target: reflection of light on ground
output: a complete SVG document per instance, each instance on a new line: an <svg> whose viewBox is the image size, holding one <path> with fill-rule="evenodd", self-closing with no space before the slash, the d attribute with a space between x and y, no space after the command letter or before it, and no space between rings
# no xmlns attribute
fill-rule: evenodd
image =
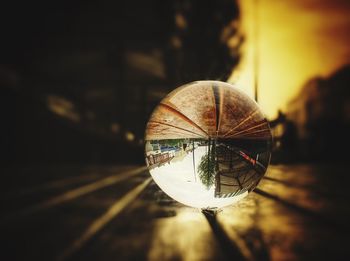
<svg viewBox="0 0 350 261"><path fill-rule="evenodd" d="M201 159L206 153L206 146L202 146L195 149L194 153L195 161L196 177L194 177L193 156L192 152L188 153L181 161L176 160L165 164L157 168L150 170L151 175L163 191L166 192L169 196L186 205L199 208L204 208L209 206L222 207L231 204L247 195L247 192L244 193L236 197L226 198L215 198L214 193L215 187L213 186L207 190L204 184L201 183L197 171Z"/></svg>
<svg viewBox="0 0 350 261"><path fill-rule="evenodd" d="M271 260L298 260L296 248L303 248L306 241L311 242L315 239L313 234L308 233L306 228L315 225L313 220L314 216L308 222L305 218L304 214L293 209L272 199L266 198L256 193L251 193L249 196L233 205L225 208L218 215L218 220L228 234L231 239L238 241L243 238L246 245L255 245L268 250ZM326 208L331 208L332 200L325 198L320 199L320 195L313 194L315 193L310 185L315 185L317 177L315 175L314 169L301 165L299 166L294 166L292 171L288 168L281 166L270 166L266 179L262 180L258 188L276 196L301 208L305 209L306 212L320 213ZM296 173L303 173L303 175L296 175Z"/></svg>
<svg viewBox="0 0 350 261"><path fill-rule="evenodd" d="M315 178L312 174L309 169L304 166L298 166L298 169L303 175L296 176L295 173L288 172L277 166L271 166L270 173L274 173L268 176L273 180L265 179L261 180L261 186L265 191L269 191L273 194L283 199L293 199L293 203L297 204L305 208L316 211L320 210L325 207L326 201L319 200L319 195L315 195L311 187L307 187L311 184L315 184Z"/></svg>
<svg viewBox="0 0 350 261"><path fill-rule="evenodd" d="M58 259L59 260L65 260L77 251L110 222L125 208L132 202L136 199L136 198L145 188L150 182L152 178L148 178L142 183L130 191L122 198L117 200L102 216L97 219L85 230L83 234L72 243L70 247L66 249Z"/></svg>
<svg viewBox="0 0 350 261"><path fill-rule="evenodd" d="M182 206L167 197L153 182L144 189L137 199L133 197L141 190L136 187L148 177L146 173L128 178L105 189L90 191L91 194L71 200L65 204L33 216L19 217L7 223L2 223L4 243L12 243L10 248L5 248L1 251L9 251L9 255L20 254L18 260L33 259L55 260L55 256L62 253L66 249L76 251L74 240L78 239L83 245L81 250L75 253L74 259L85 260L235 260L234 253L239 251L246 260L348 260L348 222L350 209L348 204L346 174L348 169L346 165L315 166L301 165L281 166L272 165L259 186L259 190L267 193L252 192L249 196L217 213L215 223L210 218L206 220L201 212L197 209ZM81 169L82 177L93 172L100 173L103 179L107 175L121 171L120 167L90 167ZM28 182L15 172L16 184L6 183L14 191L21 191L22 185ZM58 171L67 174L61 184L67 184L66 179L77 174L77 168L67 167ZM27 205L24 201L30 198L26 195L12 202L18 210ZM53 167L44 169L41 178L56 174ZM61 195L72 187L63 187L51 193ZM324 207L306 208L313 203L322 202ZM43 182L34 176L36 180L31 183L37 185ZM34 173L34 168L26 170L23 174ZM116 217L121 205L126 207ZM58 176L45 181L57 181ZM85 181L74 186L86 186ZM84 238L91 236L92 241L87 242ZM39 251L33 252L38 245L42 246ZM39 203L48 196L46 191ZM133 171L130 166L122 171ZM276 199L267 195L277 195ZM10 250L18 249L17 254ZM37 201L34 193L33 203ZM10 205L3 208L11 210ZM309 192L309 196L305 196L305 191Z"/></svg>
<svg viewBox="0 0 350 261"><path fill-rule="evenodd" d="M293 251L289 251L294 247L295 242L301 242L303 239L303 231L300 225L300 216L295 215L295 213L285 212L284 207L280 208L275 202L264 198L254 193L252 193L246 198L230 207L225 208L218 216L218 220L228 235L230 239L234 241L239 245L242 252L247 252L244 256L251 256L251 252L268 251L272 260L296 260ZM284 235L289 235L286 239ZM251 245L255 246L252 249Z"/></svg>
<svg viewBox="0 0 350 261"><path fill-rule="evenodd" d="M26 208L17 213L15 213L5 218L8 220L17 216L21 216L21 215L25 216L39 211L59 205L83 196L109 186L113 185L126 179L139 174L143 172L147 167L140 167L128 171L107 177L77 188L72 189L61 194L62 195L55 196L35 205Z"/></svg>
<svg viewBox="0 0 350 261"><path fill-rule="evenodd" d="M179 211L175 217L157 220L149 254L148 259L152 261L155 260L215 260L218 256L215 255L215 247L208 248L208 246L216 246L216 241L208 224L204 216L199 211L192 209L183 208L183 209Z"/></svg>

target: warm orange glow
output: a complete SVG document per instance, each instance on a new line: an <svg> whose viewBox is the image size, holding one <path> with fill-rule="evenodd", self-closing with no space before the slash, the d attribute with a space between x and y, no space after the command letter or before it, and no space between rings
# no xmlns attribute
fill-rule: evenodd
<svg viewBox="0 0 350 261"><path fill-rule="evenodd" d="M259 39L258 43L259 53L259 103L266 114L269 118L275 117L278 109L286 109L287 104L298 92L304 83L309 79L317 75L326 76L350 61L350 18L349 11L350 5L349 1L305 0L270 1L266 0L240 0L242 25L246 38L244 50L244 56L239 68L232 75L230 82L234 82L253 97L253 70L253 58L255 45L254 34L254 13L258 2L258 21Z"/></svg>

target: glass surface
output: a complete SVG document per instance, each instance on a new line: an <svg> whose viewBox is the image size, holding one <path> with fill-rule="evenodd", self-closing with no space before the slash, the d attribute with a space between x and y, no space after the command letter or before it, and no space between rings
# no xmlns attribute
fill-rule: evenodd
<svg viewBox="0 0 350 261"><path fill-rule="evenodd" d="M240 90L227 83L216 81L198 81L177 88L161 101L151 116L147 125L145 136L145 159L151 175L160 188L172 198L186 205L199 208L211 208L227 206L244 197L255 188L265 173L270 159L271 134L268 122L255 102Z"/></svg>

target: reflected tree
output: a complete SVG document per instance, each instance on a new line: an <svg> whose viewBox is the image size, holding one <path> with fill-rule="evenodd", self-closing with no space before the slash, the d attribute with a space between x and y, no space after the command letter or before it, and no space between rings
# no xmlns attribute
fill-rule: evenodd
<svg viewBox="0 0 350 261"><path fill-rule="evenodd" d="M199 178L201 181L207 188L208 189L213 185L215 181L216 165L216 158L215 160L216 152L216 141L209 138L208 143L208 152L203 156L202 157L198 167L198 170Z"/></svg>

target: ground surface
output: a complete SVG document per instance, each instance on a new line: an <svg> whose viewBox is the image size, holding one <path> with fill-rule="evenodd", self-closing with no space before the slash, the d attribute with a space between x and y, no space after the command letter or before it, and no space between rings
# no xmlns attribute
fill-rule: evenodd
<svg viewBox="0 0 350 261"><path fill-rule="evenodd" d="M348 200L347 185L348 181L346 167L327 165L317 166L305 165L279 166L269 166L268 172L255 191L246 198L232 206L223 209L215 217L202 214L200 210L186 207L168 198L149 178L148 171L142 166L97 166L85 167L77 166L10 168L2 170L1 197L0 237L1 241L0 260L178 260L350 260L350 251L347 246L349 227L350 207Z"/></svg>

